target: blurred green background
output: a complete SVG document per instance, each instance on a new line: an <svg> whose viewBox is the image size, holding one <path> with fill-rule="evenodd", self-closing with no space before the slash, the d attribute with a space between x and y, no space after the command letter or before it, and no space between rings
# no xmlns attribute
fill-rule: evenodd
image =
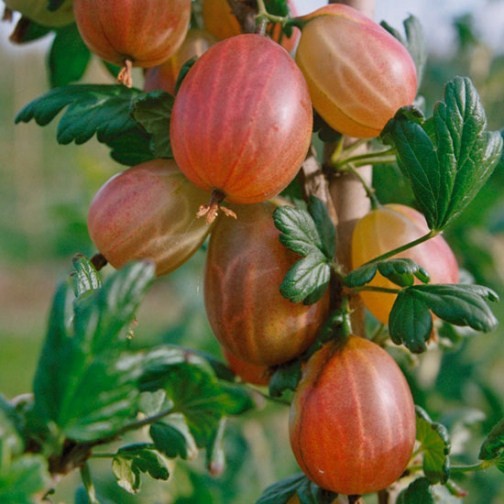
<svg viewBox="0 0 504 504"><path fill-rule="evenodd" d="M88 237L85 223L87 208L94 193L111 175L123 168L111 160L106 149L93 139L83 146L60 146L55 141L56 123L43 128L31 123L14 126L14 116L21 107L48 90L45 62L46 42L22 46L0 45L0 299L0 391L9 398L30 391L37 358L44 335L47 315L55 285L70 271L70 258L77 252L89 255L95 252ZM169 483L146 483L139 496L131 497L113 483L108 462L93 462L92 469L105 502L136 503L218 503L249 504L255 501L266 486L297 470L289 448L287 436L287 408L260 400L260 409L242 420L230 420L225 443L228 457L227 468L221 477L213 478L205 474L203 456L191 463L177 463L173 470L174 476ZM454 460L461 463L475 462L483 435L504 415L504 356L502 340L504 329L502 325L493 333L465 337L449 352L432 351L421 357L416 368L407 372L418 403L425 407L434 419L444 422L451 429ZM177 343L220 355L206 322L202 302L202 271L205 253L199 252L177 272L156 282L139 312L135 344L142 347L164 342ZM478 282L492 287L504 298L504 174L501 166L472 205L446 234L463 268ZM444 82L456 75L471 75L485 105L491 130L504 127L504 59L482 43L474 29L471 15L453 20L457 36L457 55L448 59L431 57L421 90L428 110L442 97ZM458 481L470 493L464 502L471 504L504 504L504 487L502 475L493 470ZM378 167L375 172L376 187L383 201L411 201L394 167ZM71 502L78 482L73 476L61 482L53 502ZM84 79L89 82L111 82L109 74L95 61ZM504 308L500 304L492 306L499 320L504 320ZM1 34L6 43L5 28Z"/></svg>

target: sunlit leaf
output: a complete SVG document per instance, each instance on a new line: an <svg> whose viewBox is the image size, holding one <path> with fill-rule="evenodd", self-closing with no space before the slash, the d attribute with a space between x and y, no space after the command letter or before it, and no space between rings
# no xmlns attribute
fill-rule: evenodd
<svg viewBox="0 0 504 504"><path fill-rule="evenodd" d="M154 266L150 263L132 263L108 277L101 288L74 301L69 283L62 284L56 293L50 318L49 328L38 365L34 382L35 402L30 417L31 424L35 430L43 430L49 427L54 434L59 432L72 439L80 441L89 441L112 435L127 423L135 413L139 392L135 385L141 374L142 356L127 353L127 337L131 321L140 302L154 278Z"/></svg>

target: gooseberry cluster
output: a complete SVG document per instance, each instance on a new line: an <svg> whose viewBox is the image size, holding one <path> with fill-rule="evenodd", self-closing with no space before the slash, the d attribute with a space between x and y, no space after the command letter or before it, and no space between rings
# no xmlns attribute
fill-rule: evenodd
<svg viewBox="0 0 504 504"><path fill-rule="evenodd" d="M330 127L342 134L360 138L375 138L399 108L413 103L417 88L416 67L406 48L383 28L353 8L331 4L298 19L287 37L279 23L265 23L264 33L243 33L226 0L204 0L201 8L205 30L190 28L191 0L74 0L75 20L84 41L100 58L123 67L119 79L128 86L132 85L131 66L145 68L144 90L160 89L175 94L169 134L174 160L160 159L145 162L111 178L99 191L90 205L88 224L90 236L104 258L117 268L134 259L153 259L159 276L170 272L187 260L209 236L204 285L207 317L231 367L245 382L267 385L271 369L300 357L315 341L333 303L329 291L313 304L294 303L283 297L278 286L299 257L281 243L272 216L276 208L290 204L278 197L299 173L312 143L314 109ZM381 347L365 338L347 334L341 341L328 343L312 354L304 366L302 378L292 400L290 427L292 449L305 475L325 489L351 495L379 491L399 478L409 462L415 440L415 416L412 396L397 364ZM419 237L426 227L419 214L405 207L392 206L376 209L358 223L353 242L353 267L358 267L374 257ZM438 282L457 282L455 259L446 244L441 237L403 253L417 262L434 252L447 262L431 276ZM361 296L364 303L378 319L386 324L393 296L377 293ZM179 85L176 81L185 62L197 58ZM375 285L386 286L386 281L376 277Z"/></svg>

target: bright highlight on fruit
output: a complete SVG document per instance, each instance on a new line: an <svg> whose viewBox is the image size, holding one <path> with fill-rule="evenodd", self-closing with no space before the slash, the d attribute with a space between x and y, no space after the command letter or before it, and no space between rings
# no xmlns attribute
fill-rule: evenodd
<svg viewBox="0 0 504 504"><path fill-rule="evenodd" d="M415 64L406 48L382 27L355 9L341 4L332 4L323 7L301 18L304 24L295 59L307 81L314 108L331 127L343 134L360 138L376 137L399 108L413 103L417 89L417 81Z"/></svg>
<svg viewBox="0 0 504 504"><path fill-rule="evenodd" d="M409 387L400 369L394 360L384 349L362 337L352 336L342 346L337 342L329 343L311 357L303 368L303 376L293 396L290 414L290 443L299 465L308 478L324 489L347 495L360 495L384 489L399 478L407 466L412 454L416 435L416 424L414 403Z"/></svg>

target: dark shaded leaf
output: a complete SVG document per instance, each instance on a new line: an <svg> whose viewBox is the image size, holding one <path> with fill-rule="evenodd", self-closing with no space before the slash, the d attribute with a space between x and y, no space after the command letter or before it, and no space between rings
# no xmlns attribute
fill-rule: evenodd
<svg viewBox="0 0 504 504"><path fill-rule="evenodd" d="M389 329L392 340L398 344L404 343L412 352L421 352L426 350L425 343L429 337L432 329L431 311L441 319L449 323L459 326L467 326L478 331L488 332L495 328L497 321L486 301L496 301L497 295L490 289L483 286L464 284L434 284L432 285L416 285L402 289L399 293L394 304L389 317Z"/></svg>
<svg viewBox="0 0 504 504"><path fill-rule="evenodd" d="M83 76L91 58L91 53L83 41L80 35L76 24L73 23L56 30L56 35L51 46L48 57L48 63L50 83L51 87L64 86L73 82L80 80Z"/></svg>
<svg viewBox="0 0 504 504"><path fill-rule="evenodd" d="M441 319L452 324L460 326L468 326L475 330L486 332L493 330L498 322L485 300L494 301L498 299L497 294L487 287L467 284L448 284L434 285L419 285L411 288L411 292Z"/></svg>
<svg viewBox="0 0 504 504"><path fill-rule="evenodd" d="M169 132L171 112L173 106L174 98L168 93L161 91L152 91L151 93L137 97L131 104L131 111L132 115L137 122L143 126L152 139L151 144L151 151L156 158L172 158L173 156L171 149Z"/></svg>
<svg viewBox="0 0 504 504"><path fill-rule="evenodd" d="M387 278L394 283L402 287L411 286L414 284L416 278L426 283L430 280L429 274L420 266L410 259L404 258L398 258L385 261L380 261L377 265L379 271L381 275Z"/></svg>
<svg viewBox="0 0 504 504"><path fill-rule="evenodd" d="M107 145L112 149L111 156L119 162L131 165L154 158L154 154L150 150L151 137L134 119L131 115L131 103L142 94L141 91L121 85L105 85L81 84L64 86L55 88L26 105L17 115L15 119L16 123L34 120L41 126L47 125L62 111L66 108L59 122L57 129L57 141L62 144L68 144L72 142L79 144L85 143L95 135L98 141Z"/></svg>
<svg viewBox="0 0 504 504"><path fill-rule="evenodd" d="M151 425L149 432L150 436L158 450L170 458L180 457L186 460L192 460L197 456L198 450L195 440L190 431L189 427L183 414L179 413L174 413L169 415L162 420Z"/></svg>
<svg viewBox="0 0 504 504"><path fill-rule="evenodd" d="M352 287L360 287L372 281L378 270L382 276L387 278L394 283L402 287L410 286L414 284L415 278L424 283L428 283L430 279L428 272L409 258L397 258L365 264L351 271L344 279L345 285Z"/></svg>
<svg viewBox="0 0 504 504"><path fill-rule="evenodd" d="M432 317L428 307L424 302L412 294L411 287L400 291L397 296L389 316L389 331L392 341L397 344L404 344L411 352L420 353L426 351L426 342L430 337L432 329Z"/></svg>
<svg viewBox="0 0 504 504"><path fill-rule="evenodd" d="M400 492L397 499L397 504L435 504L436 501L433 496L430 489L431 485L427 478L418 478L411 483L407 488Z"/></svg>
<svg viewBox="0 0 504 504"><path fill-rule="evenodd" d="M286 390L294 391L302 375L301 372L301 360L295 360L293 362L277 367L273 373L268 383L269 393L272 397L280 397Z"/></svg>
<svg viewBox="0 0 504 504"><path fill-rule="evenodd" d="M313 219L319 236L321 241L322 246L321 250L326 258L332 259L335 255L336 235L335 227L329 215L326 207L320 199L312 195L311 195L308 202L308 211Z"/></svg>
<svg viewBox="0 0 504 504"><path fill-rule="evenodd" d="M418 118L413 120L407 109L401 109L382 131L382 139L395 147L399 165L406 176L410 179L417 203L431 230L442 230L467 207L491 174L501 158L503 141L499 132L486 132L486 116L476 89L468 78L457 77L446 84L444 102L439 102L434 109L432 120L425 122Z"/></svg>
<svg viewBox="0 0 504 504"><path fill-rule="evenodd" d="M450 442L448 432L444 425L432 421L426 412L421 408L416 406L417 432L416 438L420 442L423 455L423 470L426 477L431 484L438 483L446 483L449 476L449 464Z"/></svg>
<svg viewBox="0 0 504 504"><path fill-rule="evenodd" d="M373 262L359 267L351 271L344 279L344 283L349 287L360 287L372 281L376 274L377 270L377 263Z"/></svg>
<svg viewBox="0 0 504 504"><path fill-rule="evenodd" d="M331 504L337 495L332 492L322 489L312 482L303 474L297 474L286 478L268 487L264 492L256 504L287 504L291 498L297 494L300 504Z"/></svg>

